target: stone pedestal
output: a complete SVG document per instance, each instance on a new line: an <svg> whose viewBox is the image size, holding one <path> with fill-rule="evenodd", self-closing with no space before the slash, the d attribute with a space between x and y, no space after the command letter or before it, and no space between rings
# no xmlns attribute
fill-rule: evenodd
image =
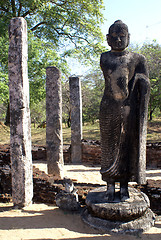
<svg viewBox="0 0 161 240"><path fill-rule="evenodd" d="M27 25L25 19L21 18L13 18L10 23L9 30L9 39L10 41L8 58L9 80L10 107L10 144L12 176L12 198L14 205L22 207L29 205L32 201L33 193L32 168L31 143L30 113L29 104L29 89L28 72L27 61L28 55L27 48Z"/></svg>
<svg viewBox="0 0 161 240"><path fill-rule="evenodd" d="M69 78L70 92L70 96L71 114L71 161L74 163L80 163L82 160L82 149L81 145L82 133L82 105L81 86L80 79L77 77L71 77Z"/></svg>
<svg viewBox="0 0 161 240"><path fill-rule="evenodd" d="M55 179L62 179L64 175L64 171L63 150L62 125L62 99L61 78L61 74L59 70L55 67L48 67L46 70L46 137L47 157L48 169L48 173L53 175Z"/></svg>
<svg viewBox="0 0 161 240"><path fill-rule="evenodd" d="M115 200L112 204L107 202L106 191L106 187L102 187L89 192L86 199L86 203L87 207L83 213L82 216L83 221L92 227L103 231L103 232L126 233L139 233L144 231L148 229L154 225L154 221L155 217L152 211L150 210L149 205L150 205L148 197L143 193L133 188L129 188L130 198L123 202L119 202L119 191L117 188Z"/></svg>

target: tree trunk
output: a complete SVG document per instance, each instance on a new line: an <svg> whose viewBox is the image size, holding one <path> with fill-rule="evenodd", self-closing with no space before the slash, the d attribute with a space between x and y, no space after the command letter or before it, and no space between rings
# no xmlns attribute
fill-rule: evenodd
<svg viewBox="0 0 161 240"><path fill-rule="evenodd" d="M67 123L69 129L71 126L71 109L68 114L68 118Z"/></svg>
<svg viewBox="0 0 161 240"><path fill-rule="evenodd" d="M156 108L155 106L153 109L150 109L150 121L152 121L153 115L153 113Z"/></svg>
<svg viewBox="0 0 161 240"><path fill-rule="evenodd" d="M6 113L5 124L6 126L10 126L10 105L8 101L8 103Z"/></svg>

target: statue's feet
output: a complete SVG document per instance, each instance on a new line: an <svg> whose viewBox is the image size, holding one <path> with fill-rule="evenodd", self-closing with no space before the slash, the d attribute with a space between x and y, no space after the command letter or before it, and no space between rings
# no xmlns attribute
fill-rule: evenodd
<svg viewBox="0 0 161 240"><path fill-rule="evenodd" d="M107 191L106 195L108 203L109 202L113 202L115 198L115 184L114 183L110 184L112 183L107 183Z"/></svg>
<svg viewBox="0 0 161 240"><path fill-rule="evenodd" d="M129 197L128 186L121 186L120 189L120 199L122 202L128 199Z"/></svg>

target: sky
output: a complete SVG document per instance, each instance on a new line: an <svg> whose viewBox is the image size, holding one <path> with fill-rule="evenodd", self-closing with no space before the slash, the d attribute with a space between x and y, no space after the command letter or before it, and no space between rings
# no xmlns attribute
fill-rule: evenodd
<svg viewBox="0 0 161 240"><path fill-rule="evenodd" d="M159 44L161 44L161 0L104 0L105 9L103 12L104 16L106 20L102 26L102 31L105 36L108 32L108 30L111 24L115 21L120 19L121 20L128 25L130 36L130 43L134 44L138 44L142 45L143 42L147 41L151 42L152 40L156 39Z"/></svg>
<svg viewBox="0 0 161 240"><path fill-rule="evenodd" d="M129 30L130 36L130 43L136 45L134 44L139 44L140 46L145 42L151 42L155 39L157 43L161 44L161 0L104 0L105 9L103 12L104 17L106 19L102 25L102 32L105 37L104 45L107 46L107 49L110 49L107 43L106 39L106 35L110 26L117 20L121 20L127 24ZM89 68L83 68L84 70L80 66L72 68L71 75L81 75L87 72ZM71 59L71 65L75 65L75 59L73 63Z"/></svg>

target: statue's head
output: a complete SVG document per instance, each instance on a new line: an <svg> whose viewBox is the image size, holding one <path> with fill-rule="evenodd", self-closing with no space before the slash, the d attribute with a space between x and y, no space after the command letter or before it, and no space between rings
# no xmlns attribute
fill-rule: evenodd
<svg viewBox="0 0 161 240"><path fill-rule="evenodd" d="M122 51L128 46L129 42L130 34L129 34L127 25L122 22L121 20L117 20L110 26L109 31L106 37L107 37L107 41L112 50L118 51Z"/></svg>

